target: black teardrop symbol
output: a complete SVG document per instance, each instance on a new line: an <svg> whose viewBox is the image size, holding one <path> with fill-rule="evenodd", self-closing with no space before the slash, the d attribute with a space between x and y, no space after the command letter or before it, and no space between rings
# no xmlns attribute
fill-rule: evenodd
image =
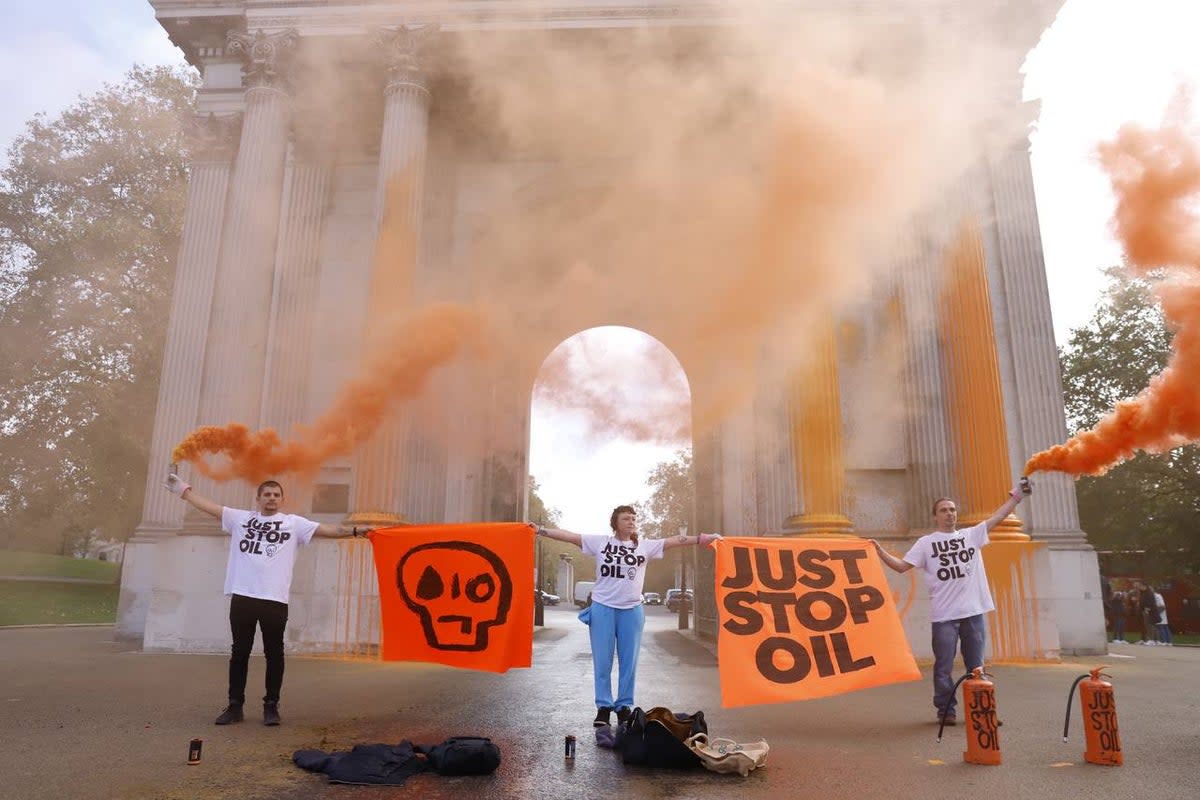
<svg viewBox="0 0 1200 800"><path fill-rule="evenodd" d="M441 596L444 591L444 585L440 576L432 566L427 566L420 577L416 592L416 595L419 599L427 601L435 599Z"/></svg>

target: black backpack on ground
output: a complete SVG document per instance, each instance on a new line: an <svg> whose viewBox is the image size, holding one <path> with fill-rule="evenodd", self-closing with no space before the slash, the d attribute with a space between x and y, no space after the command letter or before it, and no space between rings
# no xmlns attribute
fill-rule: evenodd
<svg viewBox="0 0 1200 800"><path fill-rule="evenodd" d="M628 720L617 727L616 749L621 753L624 764L640 765L655 768L688 769L701 766L700 758L684 743L687 737L698 733L708 733L703 713L699 711L691 715L674 713L662 707L651 709L648 713L639 707L634 709Z"/></svg>
<svg viewBox="0 0 1200 800"><path fill-rule="evenodd" d="M428 764L433 770L442 775L488 775L497 769L501 761L500 749L488 738L484 737L461 736L450 738L438 745L418 748L427 755Z"/></svg>

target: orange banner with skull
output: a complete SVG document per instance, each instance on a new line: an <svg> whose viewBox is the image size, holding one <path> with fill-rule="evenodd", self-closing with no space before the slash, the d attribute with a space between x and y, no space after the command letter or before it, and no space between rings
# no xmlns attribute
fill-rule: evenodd
<svg viewBox="0 0 1200 800"><path fill-rule="evenodd" d="M725 538L716 542L716 600L718 619L718 656L723 705L727 707L783 702L823 697L921 677L899 619L880 560L867 540L838 539Z"/></svg>
<svg viewBox="0 0 1200 800"><path fill-rule="evenodd" d="M496 672L531 665L534 588L533 527L522 523L406 526L374 530L370 535L378 578L382 623L381 657L385 660L429 662L464 668Z"/></svg>

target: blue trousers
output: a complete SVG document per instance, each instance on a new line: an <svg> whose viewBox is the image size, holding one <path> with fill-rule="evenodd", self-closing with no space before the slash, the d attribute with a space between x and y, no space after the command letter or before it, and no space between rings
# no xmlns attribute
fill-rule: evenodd
<svg viewBox="0 0 1200 800"><path fill-rule="evenodd" d="M944 709L950 714L955 714L957 699L953 691L954 679L952 674L954 659L960 643L964 665L968 672L976 667L982 666L986 631L984 618L982 614L966 618L932 623L932 647L935 659L933 678L934 689L933 698L934 706L940 711Z"/></svg>
<svg viewBox="0 0 1200 800"><path fill-rule="evenodd" d="M645 618L643 606L639 605L628 609L618 609L594 602L580 618L589 624L594 674L594 693L597 708L633 708L637 667ZM614 650L619 664L617 696L614 701L611 678Z"/></svg>

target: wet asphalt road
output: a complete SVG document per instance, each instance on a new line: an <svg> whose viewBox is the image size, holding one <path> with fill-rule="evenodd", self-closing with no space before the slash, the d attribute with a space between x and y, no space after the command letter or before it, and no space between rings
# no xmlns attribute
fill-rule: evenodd
<svg viewBox="0 0 1200 800"><path fill-rule="evenodd" d="M746 740L767 739L772 749L766 766L745 778L701 772L674 773L624 767L616 754L593 746L590 660L585 630L568 607L547 608L546 627L535 634L534 668L497 675L423 665L289 657L282 706L284 726L264 729L252 703L245 724L219 728L210 723L222 706L226 661L220 656L146 654L111 638L111 628L0 629L0 798L126 798L275 800L279 798L583 798L619 795L642 798L791 797L855 800L1011 795L1022 798L1145 798L1191 800L1200 796L1200 649L1122 647L1106 660L1114 677L1127 765L1108 769L1082 763L1082 733L1073 719L1072 742L1060 743L1066 691L1087 664L1017 665L996 667L1004 765L993 768L962 764L963 728L952 729L938 745L927 680L803 703L726 710L721 708L713 649L676 630L675 616L650 607L639 678L638 703L706 713L711 735ZM337 786L293 766L289 757L296 748L345 749L362 742L436 742L456 734L490 735L503 750L503 766L491 777L447 778L422 773L399 788ZM204 738L202 764L186 766L188 740ZM563 736L578 736L578 755L572 765L562 758ZM262 685L262 658L251 661L250 691Z"/></svg>

